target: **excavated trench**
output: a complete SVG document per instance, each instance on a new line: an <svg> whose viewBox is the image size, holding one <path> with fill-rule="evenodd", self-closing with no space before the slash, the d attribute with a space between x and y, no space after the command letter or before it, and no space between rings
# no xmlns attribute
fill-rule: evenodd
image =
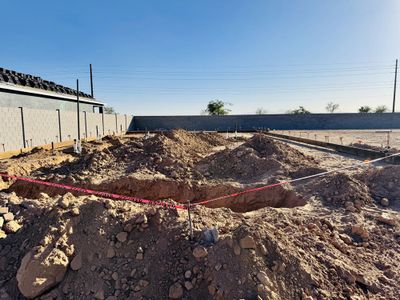
<svg viewBox="0 0 400 300"><path fill-rule="evenodd" d="M87 183L83 184L74 184L74 186L100 191L154 200L156 201L160 200L171 199L180 203L185 203L189 200L194 203L227 195L243 191L245 189L257 187L255 185L245 186L235 183L191 183L169 179L141 179L129 177L110 182L106 182L96 185ZM219 208L224 207L229 208L236 212L247 212L256 210L265 207L284 207L291 208L305 205L307 200L287 186L278 186L273 188L245 194L235 197L218 200L208 204L206 206L212 208ZM64 194L67 190L41 185L33 184L22 181L16 181L9 186L8 191L12 191L21 197L32 198L38 198L42 192L52 196ZM73 192L73 194L82 195L78 192Z"/></svg>

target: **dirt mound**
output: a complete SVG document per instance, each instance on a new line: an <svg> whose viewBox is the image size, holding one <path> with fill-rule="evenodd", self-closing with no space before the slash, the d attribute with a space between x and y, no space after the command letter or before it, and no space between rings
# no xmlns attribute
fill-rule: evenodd
<svg viewBox="0 0 400 300"><path fill-rule="evenodd" d="M399 152L400 150L395 148L393 148L381 147L363 143L351 143L350 146L358 148L366 149L375 151L382 152L389 154L394 154Z"/></svg>
<svg viewBox="0 0 400 300"><path fill-rule="evenodd" d="M0 172L16 175L23 176L28 175L32 172L38 169L45 167L50 167L59 165L61 163L72 160L73 156L70 155L57 150L45 150L41 148L35 148L32 152L24 153L17 156L13 158L0 161Z"/></svg>
<svg viewBox="0 0 400 300"><path fill-rule="evenodd" d="M386 166L375 168L368 169L367 171L359 175L358 174L358 178L364 182L369 188L374 198L378 200L382 198L386 198L394 202L400 203L400 166L396 165L392 166Z"/></svg>
<svg viewBox="0 0 400 300"><path fill-rule="evenodd" d="M55 174L62 178L67 176L74 178L74 181L82 181L99 182L112 178L117 179L134 173L160 175L160 174L174 179L188 179L192 178L201 179L201 175L196 171L191 169L194 164L212 150L213 147L226 145L229 143L219 135L215 133L192 133L181 130L174 130L161 134L157 134L151 137L135 138L127 138L107 137L104 141L87 143L84 146L83 155L72 162L68 162L56 168L41 169L39 173Z"/></svg>
<svg viewBox="0 0 400 300"><path fill-rule="evenodd" d="M317 182L313 184L313 188L317 191L319 196L323 198L326 202L334 205L338 205L342 206L360 208L366 204L372 204L372 199L368 187L362 182L351 176L343 173L336 173L318 180Z"/></svg>
<svg viewBox="0 0 400 300"><path fill-rule="evenodd" d="M310 296L314 299L387 297L395 299L400 296L396 283L400 279L399 274L400 249L394 232L387 230L387 225L379 223L372 218L365 219L361 216L345 219L335 213L327 215L301 208L290 210L269 208L248 214L236 214L227 209L208 209L200 206L192 211L194 241L188 239L188 225L186 212L143 206L131 203L99 199L93 196L76 198L70 194L52 198L44 194L37 200L19 198L12 195L0 194L0 206L6 207L16 215L15 220L23 227L0 240L0 294L2 298L19 299L41 297L45 299L128 299L257 299L305 299Z"/></svg>
<svg viewBox="0 0 400 300"><path fill-rule="evenodd" d="M225 149L209 156L200 161L197 168L202 174L209 178L215 178L246 181L262 180L272 175L277 176L288 176L292 174L296 174L301 169L307 168L314 174L322 171L318 167L318 163L312 158L285 144L275 140L263 134L256 134L243 144L233 149Z"/></svg>
<svg viewBox="0 0 400 300"><path fill-rule="evenodd" d="M178 130L146 137L107 137L101 141L84 143L84 153L80 155L42 151L7 161L3 166L8 172L95 190L174 203L173 199L183 203L190 199L192 203L234 193L239 196L213 202L207 207L196 205L191 207L194 237L190 240L187 211L148 206L124 201L115 201L79 194L71 194L57 188L20 181L14 182L6 193L0 193L0 299L20 299L31 298L52 299L325 299L399 299L400 265L400 222L397 207L393 205L399 194L400 169L393 167L367 170L361 177L338 174L298 183L294 187L287 184L247 194L239 193L246 189L321 172L318 163L312 158L283 143L275 141L264 135L257 135L242 144L227 142L221 135L208 133L191 133ZM384 208L371 204L369 188L374 196L387 197Z"/></svg>

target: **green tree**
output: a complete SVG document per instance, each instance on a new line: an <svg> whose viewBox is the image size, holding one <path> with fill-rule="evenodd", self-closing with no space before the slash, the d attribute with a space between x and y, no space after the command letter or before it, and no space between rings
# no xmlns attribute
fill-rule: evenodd
<svg viewBox="0 0 400 300"><path fill-rule="evenodd" d="M259 108L257 108L255 113L258 115L266 114L267 112L268 111L261 107Z"/></svg>
<svg viewBox="0 0 400 300"><path fill-rule="evenodd" d="M358 111L360 112L358 113L370 113L372 110L372 108L368 106L361 106Z"/></svg>
<svg viewBox="0 0 400 300"><path fill-rule="evenodd" d="M230 110L225 107L227 105L232 105L232 104L219 100L214 100L209 102L205 111L210 115L225 115L229 114Z"/></svg>
<svg viewBox="0 0 400 300"><path fill-rule="evenodd" d="M288 112L291 114L310 114L311 112L307 110L302 106L298 106L300 107L297 109L295 109Z"/></svg>
<svg viewBox="0 0 400 300"><path fill-rule="evenodd" d="M114 108L110 106L105 106L104 109L104 113L107 114L115 114L116 112Z"/></svg>
<svg viewBox="0 0 400 300"><path fill-rule="evenodd" d="M384 105L381 105L376 107L374 112L377 113L383 113L388 111L388 107Z"/></svg>
<svg viewBox="0 0 400 300"><path fill-rule="evenodd" d="M339 105L340 104L336 104L332 102L329 102L326 107L326 110L330 113L334 113L337 109L338 111Z"/></svg>

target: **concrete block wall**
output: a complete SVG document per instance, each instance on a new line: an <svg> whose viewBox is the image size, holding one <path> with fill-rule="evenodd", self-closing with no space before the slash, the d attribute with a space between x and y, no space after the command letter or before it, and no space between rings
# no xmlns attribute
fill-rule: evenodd
<svg viewBox="0 0 400 300"><path fill-rule="evenodd" d="M116 118L115 114L104 114L104 134L107 135L111 135L114 133L116 133Z"/></svg>
<svg viewBox="0 0 400 300"><path fill-rule="evenodd" d="M353 113L339 113L337 114L324 114L290 115L286 114L278 115L239 115L215 116L135 116L131 124L130 131L139 130L166 130L180 128L189 130L230 131L249 131L267 128L281 130L317 130L340 129L400 129L400 113L371 113L367 114Z"/></svg>
<svg viewBox="0 0 400 300"><path fill-rule="evenodd" d="M77 116L76 112L70 111L33 109L28 108L0 107L0 153L10 151L16 150L27 147L34 147L57 142L77 139L78 135L77 126ZM129 127L133 117L126 115L104 114L82 111L80 114L80 131L82 139L86 137L90 138L103 137L103 124L105 135L110 134L121 134L126 132L126 128Z"/></svg>
<svg viewBox="0 0 400 300"><path fill-rule="evenodd" d="M21 148L23 147L22 128L22 123L21 110L20 108L0 107L0 152L10 151Z"/></svg>
<svg viewBox="0 0 400 300"><path fill-rule="evenodd" d="M60 111L61 134L62 140L62 141L66 141L76 139L77 137L77 116L76 112L68 111ZM81 134L82 132L83 127L82 120L83 115L81 112Z"/></svg>
<svg viewBox="0 0 400 300"><path fill-rule="evenodd" d="M88 139L89 138L98 137L103 136L102 129L102 115L97 113L94 113L86 112L87 132Z"/></svg>
<svg viewBox="0 0 400 300"><path fill-rule="evenodd" d="M59 141L58 115L56 111L44 110L29 109L23 108L24 122L26 146L29 147L34 147L42 145L51 143L53 141Z"/></svg>
<svg viewBox="0 0 400 300"><path fill-rule="evenodd" d="M117 121L117 133L120 134L122 132L126 132L127 130L125 120L125 115L116 115Z"/></svg>

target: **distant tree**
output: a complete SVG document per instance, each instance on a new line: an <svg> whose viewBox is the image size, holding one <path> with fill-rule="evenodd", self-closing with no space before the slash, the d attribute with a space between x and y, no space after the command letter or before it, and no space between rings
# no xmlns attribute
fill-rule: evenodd
<svg viewBox="0 0 400 300"><path fill-rule="evenodd" d="M227 105L232 105L232 104L219 100L212 100L214 101L210 101L207 106L206 111L209 115L225 115L229 114L230 110L225 107Z"/></svg>
<svg viewBox="0 0 400 300"><path fill-rule="evenodd" d="M255 113L258 115L266 114L267 112L268 111L261 107L259 108L257 108Z"/></svg>
<svg viewBox="0 0 400 300"><path fill-rule="evenodd" d="M300 107L297 109L295 109L288 112L291 114L310 114L311 112L307 110L302 106L298 106Z"/></svg>
<svg viewBox="0 0 400 300"><path fill-rule="evenodd" d="M332 102L329 102L326 107L326 110L330 113L334 113L337 109L338 111L339 105L340 104L336 104Z"/></svg>
<svg viewBox="0 0 400 300"><path fill-rule="evenodd" d="M381 105L376 107L374 112L377 113L383 113L388 111L388 107L384 105Z"/></svg>
<svg viewBox="0 0 400 300"><path fill-rule="evenodd" d="M358 113L370 113L372 110L372 108L368 106L361 106L358 111L360 112Z"/></svg>
<svg viewBox="0 0 400 300"><path fill-rule="evenodd" d="M104 113L107 114L115 114L116 112L114 108L110 106L105 106L104 109Z"/></svg>

